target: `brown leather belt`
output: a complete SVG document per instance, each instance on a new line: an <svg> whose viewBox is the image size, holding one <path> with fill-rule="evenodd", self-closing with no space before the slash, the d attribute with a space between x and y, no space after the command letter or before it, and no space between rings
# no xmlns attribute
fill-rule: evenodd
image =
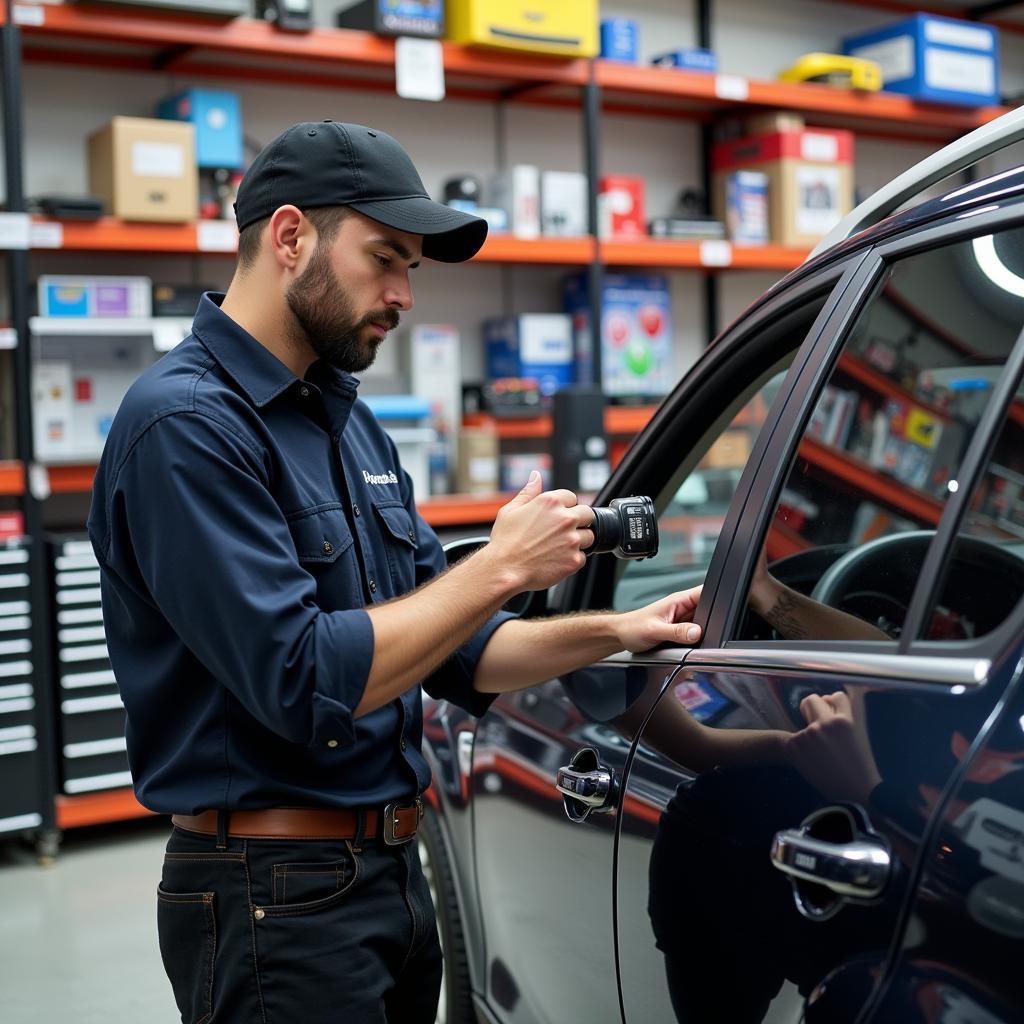
<svg viewBox="0 0 1024 1024"><path fill-rule="evenodd" d="M409 804L390 803L381 811L370 809L361 812L349 809L303 808L279 808L231 811L228 816L227 835L238 838L260 839L275 838L310 839L353 839L357 837L360 813L364 816L363 835L368 838L383 838L387 845L398 845L408 842L415 836L423 811L423 801L418 798ZM195 815L173 814L172 823L181 829L213 836L218 834L218 810L207 810Z"/></svg>

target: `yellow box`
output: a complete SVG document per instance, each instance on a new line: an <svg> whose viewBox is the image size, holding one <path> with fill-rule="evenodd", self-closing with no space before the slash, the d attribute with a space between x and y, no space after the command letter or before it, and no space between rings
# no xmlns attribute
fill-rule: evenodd
<svg viewBox="0 0 1024 1024"><path fill-rule="evenodd" d="M597 0L447 0L448 36L454 41L469 44L571 57L595 57L599 50L598 13Z"/></svg>

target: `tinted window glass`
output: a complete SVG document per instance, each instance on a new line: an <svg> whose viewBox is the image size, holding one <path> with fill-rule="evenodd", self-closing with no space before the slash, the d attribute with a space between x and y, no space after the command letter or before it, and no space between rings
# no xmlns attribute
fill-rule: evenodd
<svg viewBox="0 0 1024 1024"><path fill-rule="evenodd" d="M780 496L750 594L749 608L739 635L744 639L887 639L899 636L923 560L966 449L989 399L991 389L1024 322L1024 280L1008 268L1024 274L1024 233L1017 229L983 239L969 240L915 255L894 264L860 316L816 402ZM1021 283L1019 293L1007 288L1007 271Z"/></svg>
<svg viewBox="0 0 1024 1024"><path fill-rule="evenodd" d="M934 605L926 621L925 638L931 640L964 640L984 635L1000 624L1024 595L1024 395L1019 394L1010 408L980 481L974 492L948 559ZM988 380L992 377L986 372L983 379Z"/></svg>

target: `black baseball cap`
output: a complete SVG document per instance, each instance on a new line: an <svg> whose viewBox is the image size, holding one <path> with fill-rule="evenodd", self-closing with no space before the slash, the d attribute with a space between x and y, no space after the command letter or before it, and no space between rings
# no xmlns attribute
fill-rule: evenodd
<svg viewBox="0 0 1024 1024"><path fill-rule="evenodd" d="M462 262L476 254L486 238L487 224L485 220L430 200L409 155L391 135L364 126L328 120L295 124L262 149L242 178L234 206L238 230L272 215L282 205L291 204L301 209L330 206L348 206L378 222L399 230L423 236L423 255L434 260L451 263Z"/></svg>

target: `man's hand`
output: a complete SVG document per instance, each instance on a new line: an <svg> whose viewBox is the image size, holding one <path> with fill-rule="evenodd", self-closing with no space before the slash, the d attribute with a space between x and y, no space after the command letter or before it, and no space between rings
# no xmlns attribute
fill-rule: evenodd
<svg viewBox="0 0 1024 1024"><path fill-rule="evenodd" d="M535 471L523 489L498 511L488 544L478 554L494 561L501 570L512 574L512 584L517 592L546 589L580 569L585 563L584 549L593 544L594 536L590 528L594 518L593 510L588 506L578 504L576 495L568 490L541 491L541 475Z"/></svg>
<svg viewBox="0 0 1024 1024"><path fill-rule="evenodd" d="M871 749L861 711L859 719L855 716L850 699L844 691L825 695L811 694L801 701L800 710L807 724L805 728L788 736L786 747L790 762L817 789L831 799L852 801L867 805L871 791L881 780Z"/></svg>
<svg viewBox="0 0 1024 1024"><path fill-rule="evenodd" d="M681 645L697 643L702 629L691 621L702 591L702 585L672 594L644 607L617 615L616 634L624 650L636 653L648 650L662 643Z"/></svg>

